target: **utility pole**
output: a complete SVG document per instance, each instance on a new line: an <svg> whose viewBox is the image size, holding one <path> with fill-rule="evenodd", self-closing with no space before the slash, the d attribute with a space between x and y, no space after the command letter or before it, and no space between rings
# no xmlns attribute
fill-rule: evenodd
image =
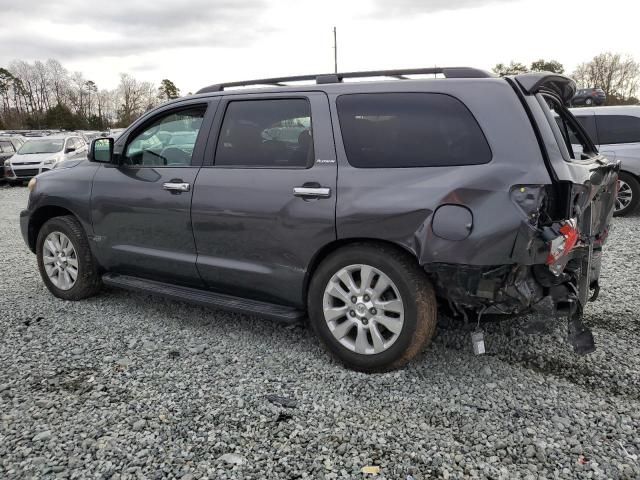
<svg viewBox="0 0 640 480"><path fill-rule="evenodd" d="M337 62L337 30L335 26L333 28L334 45L333 50L334 48L334 71L337 75L338 71Z"/></svg>

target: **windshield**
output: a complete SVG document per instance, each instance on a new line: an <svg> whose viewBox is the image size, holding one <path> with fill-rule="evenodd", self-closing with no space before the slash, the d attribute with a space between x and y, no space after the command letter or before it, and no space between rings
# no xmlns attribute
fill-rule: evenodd
<svg viewBox="0 0 640 480"><path fill-rule="evenodd" d="M22 154L55 153L61 151L63 147L64 141L63 139L45 139L41 140L29 140L19 149L18 153Z"/></svg>

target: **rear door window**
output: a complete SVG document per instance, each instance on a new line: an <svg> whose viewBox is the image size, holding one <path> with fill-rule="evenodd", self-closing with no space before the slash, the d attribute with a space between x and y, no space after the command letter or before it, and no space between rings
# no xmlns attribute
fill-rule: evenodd
<svg viewBox="0 0 640 480"><path fill-rule="evenodd" d="M268 99L231 101L227 106L218 141L215 157L215 166L225 166L263 168L309 168L313 162L313 142L311 118L311 108L308 100L299 98L297 99Z"/></svg>
<svg viewBox="0 0 640 480"><path fill-rule="evenodd" d="M428 167L482 164L492 161L492 154L489 145L475 118L462 102L448 95L431 93L375 93L340 95L336 101L343 141L348 161L352 166L360 168L395 168Z"/></svg>
<svg viewBox="0 0 640 480"><path fill-rule="evenodd" d="M605 144L640 143L640 117L625 115L597 115L596 118L600 143Z"/></svg>

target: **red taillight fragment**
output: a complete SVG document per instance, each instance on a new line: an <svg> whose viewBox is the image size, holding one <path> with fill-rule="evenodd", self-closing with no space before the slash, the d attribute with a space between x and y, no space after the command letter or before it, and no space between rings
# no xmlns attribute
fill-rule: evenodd
<svg viewBox="0 0 640 480"><path fill-rule="evenodd" d="M556 264L558 260L566 256L575 246L579 238L579 232L577 228L577 222L573 219L565 222L559 230L559 235L550 242L551 244L549 253L547 259L546 264L550 266Z"/></svg>

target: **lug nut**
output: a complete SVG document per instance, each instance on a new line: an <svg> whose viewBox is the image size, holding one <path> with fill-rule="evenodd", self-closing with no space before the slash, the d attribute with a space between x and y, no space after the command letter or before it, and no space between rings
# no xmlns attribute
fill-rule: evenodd
<svg viewBox="0 0 640 480"><path fill-rule="evenodd" d="M352 296L351 298L351 302L354 303L358 302L357 301L357 297L356 296Z"/></svg>
<svg viewBox="0 0 640 480"><path fill-rule="evenodd" d="M364 318L362 320L363 325L367 325L368 323L368 319Z"/></svg>
<svg viewBox="0 0 640 480"><path fill-rule="evenodd" d="M377 310L375 308L371 308L370 311L370 312L372 315L376 315L377 314Z"/></svg>
<svg viewBox="0 0 640 480"><path fill-rule="evenodd" d="M350 316L354 317L356 316L356 312L354 310L350 310L349 315L350 313Z"/></svg>
<svg viewBox="0 0 640 480"><path fill-rule="evenodd" d="M368 302L370 299L369 295L364 295L363 300L366 302Z"/></svg>

